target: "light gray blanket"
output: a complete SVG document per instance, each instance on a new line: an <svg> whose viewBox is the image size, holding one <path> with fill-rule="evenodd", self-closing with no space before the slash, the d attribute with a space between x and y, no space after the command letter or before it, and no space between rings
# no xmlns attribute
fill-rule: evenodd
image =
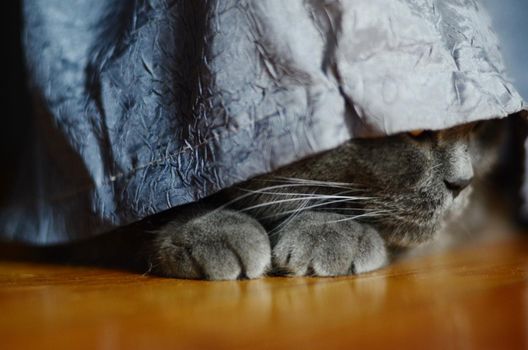
<svg viewBox="0 0 528 350"><path fill-rule="evenodd" d="M506 116L527 108L506 72L499 46L509 38L506 26L500 26L501 39L492 31L495 24L478 0L176 0L127 1L117 0L25 0L24 5L25 30L23 40L35 108L31 149L9 204L0 210L0 233L6 238L46 244L92 236L204 197L230 185L336 146L352 138L390 134L415 129L440 129L472 121ZM508 0L520 11L524 3ZM490 13L500 13L494 5ZM519 83L526 93L527 83Z"/></svg>

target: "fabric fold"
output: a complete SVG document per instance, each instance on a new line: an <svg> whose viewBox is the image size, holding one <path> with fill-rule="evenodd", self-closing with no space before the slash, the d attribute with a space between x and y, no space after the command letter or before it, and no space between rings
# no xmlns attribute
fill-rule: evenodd
<svg viewBox="0 0 528 350"><path fill-rule="evenodd" d="M356 0L352 1L204 0L125 2L114 0L94 1L26 0L24 4L25 32L23 36L31 88L35 103L32 153L21 172L27 174L13 192L10 203L0 210L0 232L5 238L45 244L63 242L92 236L204 197L229 186L300 159L338 146L351 138L381 136L414 129L441 129L472 121L503 117L527 108L524 101L508 78L490 16L478 0Z"/></svg>

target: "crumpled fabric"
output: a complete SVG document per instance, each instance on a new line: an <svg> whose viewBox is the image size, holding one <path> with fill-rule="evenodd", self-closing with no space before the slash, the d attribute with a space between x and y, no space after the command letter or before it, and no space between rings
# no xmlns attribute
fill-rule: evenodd
<svg viewBox="0 0 528 350"><path fill-rule="evenodd" d="M177 206L197 200L236 183L322 151L336 147L351 138L381 136L414 129L441 129L472 121L507 116L527 107L507 75L491 19L479 0L238 0L161 0L139 1L103 0L25 0L23 45L35 108L31 143L19 181L8 204L0 212L0 233L5 238L43 244L65 242L96 235Z"/></svg>

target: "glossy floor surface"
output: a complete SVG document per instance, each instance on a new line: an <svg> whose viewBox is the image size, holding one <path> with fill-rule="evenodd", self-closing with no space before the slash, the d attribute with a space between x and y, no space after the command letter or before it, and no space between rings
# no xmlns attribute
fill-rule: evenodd
<svg viewBox="0 0 528 350"><path fill-rule="evenodd" d="M330 348L343 349L386 348L449 349L528 349L528 237L483 243L427 256L407 259L382 270L356 277L338 278L269 278L253 281L231 282L207 282L174 280L143 276L126 272L89 268L40 265L16 262L0 262L0 349L9 349L301 349Z"/></svg>

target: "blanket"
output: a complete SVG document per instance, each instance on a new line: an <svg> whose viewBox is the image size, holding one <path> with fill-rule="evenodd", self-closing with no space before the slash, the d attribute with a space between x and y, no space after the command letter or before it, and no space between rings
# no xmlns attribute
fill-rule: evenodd
<svg viewBox="0 0 528 350"><path fill-rule="evenodd" d="M0 234L3 238L42 244L65 242L93 236L183 204L193 202L239 182L337 146L353 138L382 136L417 129L442 129L467 122L507 116L528 108L518 91L528 92L526 73L515 59L503 60L502 44L511 58L520 55L512 33L521 30L507 25L511 14L503 14L503 7L476 0L165 0L136 1L104 0L25 0L23 6L24 30L22 37L33 105L31 142L8 203L0 209ZM523 1L507 0L516 11L527 10ZM511 71L524 80L513 82Z"/></svg>

